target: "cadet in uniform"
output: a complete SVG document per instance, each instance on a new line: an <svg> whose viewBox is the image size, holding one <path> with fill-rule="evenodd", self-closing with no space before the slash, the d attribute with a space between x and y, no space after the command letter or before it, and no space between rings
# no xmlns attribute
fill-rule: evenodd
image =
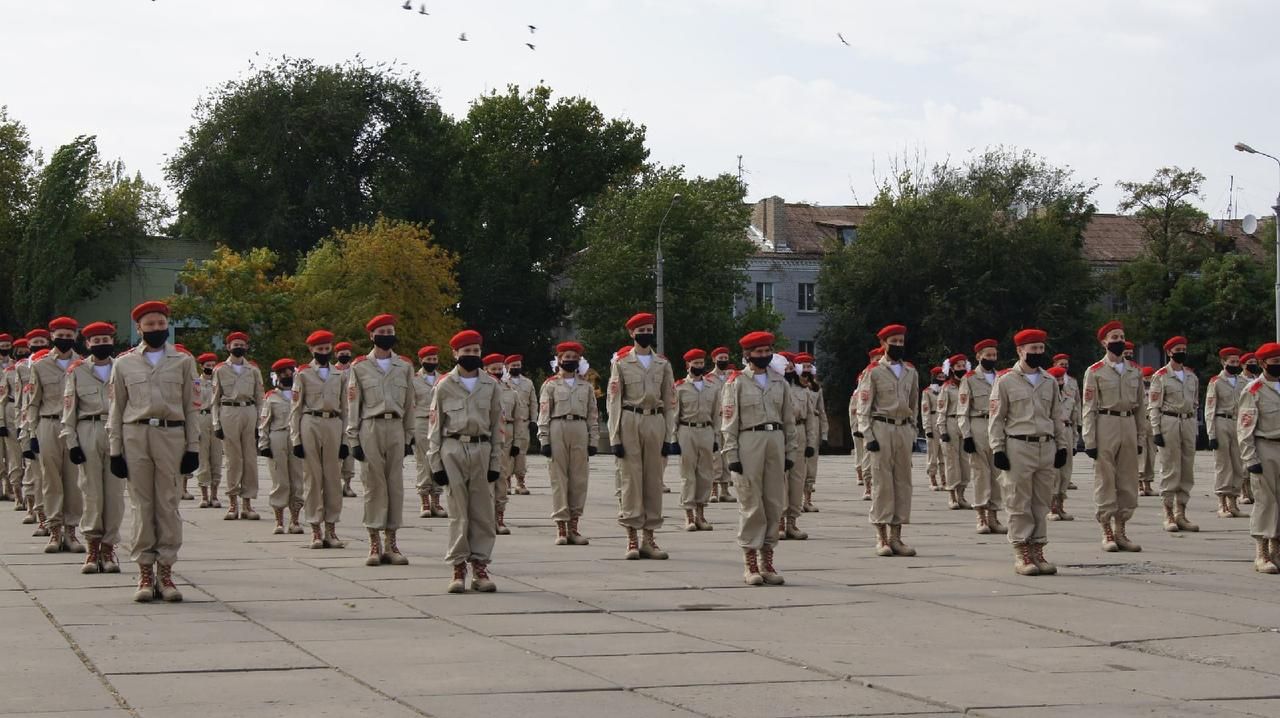
<svg viewBox="0 0 1280 718"><path fill-rule="evenodd" d="M679 454L680 448L675 439L675 405L673 373L669 361L654 352L656 318L650 313L639 313L630 318L625 325L634 342L633 350L612 363L607 395L607 405L610 442L615 456L622 460L622 510L620 520L628 535L627 559L666 559L669 555L656 544L654 533L663 523L662 507L663 477L667 455ZM643 541L637 538L637 531L643 531Z"/></svg>
<svg viewBox="0 0 1280 718"><path fill-rule="evenodd" d="M375 349L353 361L347 374L347 443L354 458L364 464L361 473L364 489L364 523L369 537L370 551L365 565L376 566L382 563L404 565L409 562L399 549L396 534L402 524L403 504L403 466L405 457L411 455L414 400L412 381L412 367L409 362L392 351L396 344L395 316L380 313L365 324ZM385 547L379 536L380 530L385 537Z"/></svg>
<svg viewBox="0 0 1280 718"><path fill-rule="evenodd" d="M140 577L134 601L150 602L157 593L166 602L182 601L182 596L173 583L171 570L182 544L182 530L179 512L179 476L198 469L198 393L195 386L195 360L166 343L169 335L169 307L160 301L147 301L134 308L131 315L143 340L139 346L117 357L110 377L108 425L111 471L116 477L127 478L132 515L131 559L138 564Z"/></svg>
<svg viewBox="0 0 1280 718"><path fill-rule="evenodd" d="M784 481L798 459L793 413L790 406L794 392L778 374L769 370L774 336L767 332L751 332L739 341L746 355L747 367L743 372L732 374L723 388L721 399L721 427L725 442L725 456L729 470L740 475L739 492L740 514L738 541L744 553L744 580L749 585L779 585L785 582L774 566L774 550L778 540L777 527L784 510Z"/></svg>
<svg viewBox="0 0 1280 718"><path fill-rule="evenodd" d="M77 466L78 488L84 500L80 526L89 546L81 573L120 573L115 547L119 542L124 506L123 481L109 473L109 449L106 422L109 406L109 381L114 351L114 326L104 322L95 322L85 326L82 333L91 358L87 360L76 360L70 366L64 386L61 436L66 444L71 462Z"/></svg>
<svg viewBox="0 0 1280 718"><path fill-rule="evenodd" d="M200 508L221 508L221 503L218 497L218 488L221 482L222 456L223 443L214 436L212 423L213 369L218 364L217 355L211 352L201 353L197 359L200 370L197 380L199 388L199 425L200 437L199 460L200 466L196 474L197 482L201 492Z"/></svg>
<svg viewBox="0 0 1280 718"><path fill-rule="evenodd" d="M6 477L14 492L15 500L15 511L28 513L23 520L24 525L35 523L34 500L29 491L24 490L23 480L25 460L18 439L19 435L20 415L17 409L22 390L22 386L18 379L17 365L23 362L28 355L28 339L20 338L13 341L13 357L3 367L3 380L0 384L0 397L3 401L3 424L0 428L6 459Z"/></svg>
<svg viewBox="0 0 1280 718"><path fill-rule="evenodd" d="M577 374L584 347L579 343L570 341L558 344L555 348L558 372L544 383L539 397L538 436L542 455L548 458L553 507L552 518L557 527L556 545L586 545L590 542L579 533L579 522L585 508L588 487L589 457L596 455L599 438L599 422L598 409L591 386Z"/></svg>
<svg viewBox="0 0 1280 718"><path fill-rule="evenodd" d="M3 389L0 385L0 501L16 500L19 504L25 503L20 494L20 482L16 485L12 483L9 473L9 457L4 445L8 431L5 414L3 407ZM13 337L7 333L0 333L0 374L13 363Z"/></svg>
<svg viewBox="0 0 1280 718"><path fill-rule="evenodd" d="M1249 383L1262 375L1263 371L1260 362L1253 353L1247 352L1241 356L1241 363L1243 367L1243 386L1247 387ZM1246 470L1244 475L1238 504L1249 505L1254 503L1251 481L1252 474ZM17 344L15 341L15 357Z"/></svg>
<svg viewBox="0 0 1280 718"><path fill-rule="evenodd" d="M262 375L256 363L245 359L248 347L248 334L237 331L227 335L226 344L231 355L227 361L216 366L213 375L213 394L211 398L212 420L215 437L223 441L229 509L223 519L232 520L240 518L258 520L259 514L252 509L251 501L257 498L258 484L256 441L255 434L264 391Z"/></svg>
<svg viewBox="0 0 1280 718"><path fill-rule="evenodd" d="M855 390L851 398L849 407L851 431L853 438L857 478L857 483L864 486L864 493L862 500L871 502L871 454L865 450L865 439L862 433L858 428L858 405L857 401L861 393ZM869 364L857 378L856 386L860 386L866 375L875 365L884 352L882 347L877 347L869 351Z"/></svg>
<svg viewBox="0 0 1280 718"><path fill-rule="evenodd" d="M804 461L805 469L803 512L818 512L811 499L815 489L819 457L821 451L828 446L829 422L826 412L823 395L814 370L814 357L810 354L801 352L796 358L797 367L799 375L800 385L808 390L809 409L815 415L818 422L818 445L812 454L806 452Z"/></svg>
<svg viewBox="0 0 1280 718"><path fill-rule="evenodd" d="M49 536L43 490L43 466L30 444L30 431L27 421L28 409L31 397L32 369L34 362L44 358L49 352L50 333L47 329L38 328L29 331L26 336L30 350L30 356L16 365L17 388L18 440L25 463L23 481L23 487L26 494L33 499L33 513L29 512L29 521L24 518L24 523L38 522L33 536Z"/></svg>
<svg viewBox="0 0 1280 718"><path fill-rule="evenodd" d="M1102 546L1105 551L1140 551L1141 547L1127 539L1126 526L1137 506L1136 480L1143 442L1147 433L1144 423L1145 395L1143 391L1140 369L1137 364L1124 358L1125 330L1121 322L1112 320L1098 329L1096 336L1106 353L1104 359L1090 366L1085 373L1082 394L1082 435L1086 453L1094 462L1094 484L1095 516L1103 530Z"/></svg>
<svg viewBox="0 0 1280 718"><path fill-rule="evenodd" d="M959 387L968 369L967 355L955 354L947 359L949 374L940 389L937 399L934 430L941 443L946 481L945 488L948 492L948 508L954 510L972 507L964 497L965 490L970 481L971 468L962 451L961 431L959 421L966 408L960 401Z"/></svg>
<svg viewBox="0 0 1280 718"><path fill-rule="evenodd" d="M786 381L796 440L797 451L802 451L805 458L816 454L819 443L819 424L807 397L808 391L800 386L795 364L795 355L788 352L777 352L785 361L784 381ZM778 530L780 539L806 540L809 536L798 528L797 521L803 506L803 494L806 469L804 461L798 461L786 472L784 486L784 507Z"/></svg>
<svg viewBox="0 0 1280 718"><path fill-rule="evenodd" d="M344 384L345 385L352 360L354 348L351 342L341 341L334 344L334 368L342 372ZM342 461L341 475L342 481L341 493L343 497L355 497L357 493L350 487L355 474L355 459L349 452Z"/></svg>
<svg viewBox="0 0 1280 718"><path fill-rule="evenodd" d="M294 455L300 457L303 463L303 512L312 534L311 549L344 548L346 544L336 536L336 524L340 519L342 507L341 468L349 453L344 433L347 417L345 394L347 371L331 366L334 334L321 328L312 332L306 340L313 360L299 369L294 378L293 399L289 417L290 441Z"/></svg>
<svg viewBox="0 0 1280 718"><path fill-rule="evenodd" d="M501 474L503 437L502 388L492 376L479 370L482 366L482 336L474 330L463 330L449 340L455 361L455 367L437 383L430 410L427 456L435 483L448 487L450 534L446 560L454 571L447 592L460 594L466 591L467 563L471 564L473 573L472 590L491 593L497 589L487 572L496 538L494 486Z"/></svg>
<svg viewBox="0 0 1280 718"><path fill-rule="evenodd" d="M932 490L936 491L944 489L945 478L939 483L939 474L944 472L940 437L936 432L938 399L944 379L942 367L934 367L930 369L931 381L921 393L920 410L920 422L925 431L927 451L926 470Z"/></svg>
<svg viewBox="0 0 1280 718"><path fill-rule="evenodd" d="M1256 547L1254 565L1256 571L1267 574L1280 574L1280 472L1280 344L1269 342L1257 349L1256 358L1263 363L1265 375L1251 381L1240 398L1237 422L1237 435L1243 461L1248 471L1257 481L1257 501L1250 517L1249 534L1254 538Z"/></svg>
<svg viewBox="0 0 1280 718"><path fill-rule="evenodd" d="M1071 480L1077 444L1077 434L1081 421L1082 406L1080 396L1080 389L1074 378L1069 374L1070 356L1060 352L1053 357L1054 368L1062 369L1062 376L1055 376L1059 383L1064 405L1059 418L1066 424L1069 442L1069 448L1066 464L1059 469L1056 494L1047 519L1069 521L1075 518L1064 510L1068 490L1078 488Z"/></svg>
<svg viewBox="0 0 1280 718"><path fill-rule="evenodd" d="M499 352L484 356L482 360L483 370L498 383L501 414L501 432L498 441L501 459L498 479L493 488L495 504L495 532L499 535L510 535L510 530L505 523L505 510L508 500L510 478L514 471L514 458L528 449L528 425L527 406L522 405L515 389L503 379L505 356ZM526 437L521 440L518 434Z"/></svg>
<svg viewBox="0 0 1280 718"><path fill-rule="evenodd" d="M859 390L858 427L865 439L865 448L871 455L872 506L869 519L877 531L877 555L913 556L917 551L901 540L902 525L910 523L912 490L911 481L911 453L916 435L914 421L918 413L918 379L914 366L904 360L906 326L892 323L876 333L885 354L866 373Z"/></svg>
<svg viewBox="0 0 1280 718"><path fill-rule="evenodd" d="M1240 517L1237 501L1245 472L1241 460L1239 443L1236 438L1236 410L1245 382L1238 377L1242 371L1240 360L1241 351L1234 347L1223 347L1218 353L1224 367L1220 373L1209 378L1205 396L1204 413L1209 449L1214 452L1215 468L1215 483L1214 490L1219 502L1218 516L1223 518Z"/></svg>
<svg viewBox="0 0 1280 718"><path fill-rule="evenodd" d="M62 551L85 552L85 548L75 535L83 512L83 500L78 484L78 471L70 459L66 443L61 435L64 388L68 370L75 357L73 351L78 323L69 317L59 317L48 323L54 349L41 359L31 363L24 427L29 450L41 464L41 491L50 538L44 550L48 554Z"/></svg>
<svg viewBox="0 0 1280 718"><path fill-rule="evenodd" d="M705 507L709 500L718 469L719 430L715 423L719 415L722 384L706 375L706 351L694 348L682 355L687 371L686 377L675 382L677 440L681 447L680 466L683 483L681 497L686 519L685 531L712 530L712 525L705 519Z"/></svg>
<svg viewBox="0 0 1280 718"><path fill-rule="evenodd" d="M1148 429L1144 417L1140 429L1138 442L1139 482L1139 488L1138 495L1143 496L1157 496L1152 485L1156 477L1155 468L1155 450L1151 433ZM1151 379L1154 374L1155 368L1145 366L1141 368L1143 402L1149 392Z"/></svg>
<svg viewBox="0 0 1280 718"><path fill-rule="evenodd" d="M1196 414L1199 397L1198 380L1194 371L1184 366L1188 339L1176 335L1165 342L1164 349L1170 361L1154 373L1149 393L1147 412L1154 443L1158 449L1157 463L1161 482L1161 494L1165 510L1164 529L1171 532L1184 531L1198 531L1199 527L1186 518L1186 508L1194 482L1194 458L1197 427Z"/></svg>
<svg viewBox="0 0 1280 718"><path fill-rule="evenodd" d="M962 447L968 460L969 476L975 487L974 507L977 513L977 532L981 534L991 533L1004 534L1008 529L999 522L999 512L1002 496L1000 481L989 446L990 398L996 378L997 340L985 339L974 345L977 368L965 373L960 382L958 391L959 409L958 423L963 440ZM963 501L963 490L959 498Z"/></svg>
<svg viewBox="0 0 1280 718"><path fill-rule="evenodd" d="M523 375L523 355L513 354L506 357L504 361L508 376L506 383L517 393L518 413L530 418L526 425L515 427L518 433L516 445L521 447L520 453L514 456L511 462L515 483L510 492L521 495L531 494L526 486L527 462L527 451L529 443L530 427L534 420L535 403L537 399L537 390L532 381ZM511 475L502 477L509 483Z"/></svg>
<svg viewBox="0 0 1280 718"><path fill-rule="evenodd" d="M1056 486L1057 470L1065 464L1068 451L1066 426L1055 418L1059 415L1060 391L1056 381L1043 371L1051 364L1045 352L1046 332L1036 329L1025 329L1015 334L1014 340L1020 360L1012 369L1000 373L991 396L989 441L995 466L1003 472L1005 502L1010 518L1008 536L1015 550L1015 572L1021 575L1046 575L1056 573L1056 566L1046 560L1043 553L1047 538L1047 514Z"/></svg>
<svg viewBox="0 0 1280 718"><path fill-rule="evenodd" d="M420 501L420 518L439 517L447 519L448 515L440 503L441 488L431 480L431 472L426 458L427 438L431 399L436 385L441 375L439 371L439 350L434 344L420 347L417 354L421 365L413 380L415 397L414 408L414 451L416 467L416 486Z"/></svg>
<svg viewBox="0 0 1280 718"><path fill-rule="evenodd" d="M708 499L708 503L727 502L733 502L737 500L730 494L729 489L733 482L727 468L723 453L719 448L723 446L723 437L719 435L719 429L717 428L716 444L717 450L713 452L713 468L714 476L710 495ZM732 372L730 353L727 347L715 347L711 352L710 359L714 365L706 375L715 381L722 389Z"/></svg>
<svg viewBox="0 0 1280 718"><path fill-rule="evenodd" d="M287 531L291 534L303 534L299 521L303 500L303 459L292 451L289 433L289 419L294 399L294 376L298 362L288 358L281 358L271 365L275 387L265 393L262 403L261 415L257 429L259 454L267 459L272 482L269 503L273 510L276 521L273 534L285 534L284 513L286 509L291 513Z"/></svg>

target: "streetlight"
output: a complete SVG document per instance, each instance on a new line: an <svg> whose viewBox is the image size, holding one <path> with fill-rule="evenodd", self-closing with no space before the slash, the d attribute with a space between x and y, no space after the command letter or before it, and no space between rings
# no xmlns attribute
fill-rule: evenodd
<svg viewBox="0 0 1280 718"><path fill-rule="evenodd" d="M1272 208L1274 212L1274 222L1276 230L1276 258L1277 268L1275 292L1275 340L1280 343L1280 194L1278 194L1276 203ZM1265 156L1273 160L1280 168L1280 158L1255 149L1245 143L1237 142L1233 147L1238 151Z"/></svg>
<svg viewBox="0 0 1280 718"><path fill-rule="evenodd" d="M664 338L664 261L662 251L662 229L672 209L682 198L681 193L674 193L658 227L656 247L656 345L658 354L663 354ZM1278 306L1280 306L1280 298L1278 298Z"/></svg>

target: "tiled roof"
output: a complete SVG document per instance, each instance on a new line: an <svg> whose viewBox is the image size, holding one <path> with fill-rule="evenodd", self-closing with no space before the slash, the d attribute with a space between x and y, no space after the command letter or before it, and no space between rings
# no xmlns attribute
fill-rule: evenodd
<svg viewBox="0 0 1280 718"><path fill-rule="evenodd" d="M1090 223L1085 229L1083 250L1086 260L1093 264L1110 265L1135 260L1142 254L1147 236L1137 220L1133 216L1099 213L1094 215ZM1248 253L1260 259L1266 256L1260 237L1247 235L1242 230L1240 220L1215 220L1215 227L1234 242L1237 250Z"/></svg>
<svg viewBox="0 0 1280 718"><path fill-rule="evenodd" d="M843 228L855 228L862 224L870 208L863 206L818 206L799 204L786 204L787 234L786 240L793 253L804 254L823 254L838 241L838 229Z"/></svg>

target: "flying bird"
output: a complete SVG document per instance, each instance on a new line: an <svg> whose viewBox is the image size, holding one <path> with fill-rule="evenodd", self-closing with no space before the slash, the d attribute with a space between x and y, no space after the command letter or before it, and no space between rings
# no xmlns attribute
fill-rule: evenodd
<svg viewBox="0 0 1280 718"><path fill-rule="evenodd" d="M532 34L536 31L537 27L531 24L527 26L529 27L528 28L531 34Z"/></svg>
<svg viewBox="0 0 1280 718"><path fill-rule="evenodd" d="M419 8L418 13L422 15L429 15L429 13L426 9L425 4L420 4Z"/></svg>
<svg viewBox="0 0 1280 718"><path fill-rule="evenodd" d="M530 43L525 43L527 47L531 50L536 50L536 48L534 44Z"/></svg>
<svg viewBox="0 0 1280 718"><path fill-rule="evenodd" d="M849 42L844 38L842 34L838 32L837 36L842 43L846 46L851 46Z"/></svg>
<svg viewBox="0 0 1280 718"><path fill-rule="evenodd" d="M469 41L465 32L463 32L458 36L458 40L464 42Z"/></svg>
<svg viewBox="0 0 1280 718"><path fill-rule="evenodd" d="M412 5L411 0L405 0L402 6L401 4L402 9L407 10L412 10Z"/></svg>

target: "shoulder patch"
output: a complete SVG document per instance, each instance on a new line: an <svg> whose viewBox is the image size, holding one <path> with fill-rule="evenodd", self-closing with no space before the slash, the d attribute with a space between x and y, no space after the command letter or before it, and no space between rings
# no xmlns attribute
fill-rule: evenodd
<svg viewBox="0 0 1280 718"><path fill-rule="evenodd" d="M367 361L369 355L360 355L352 360L351 365L358 364L362 362Z"/></svg>
<svg viewBox="0 0 1280 718"><path fill-rule="evenodd" d="M1154 376L1164 376L1167 372L1167 367L1162 367L1154 372Z"/></svg>
<svg viewBox="0 0 1280 718"><path fill-rule="evenodd" d="M677 379L674 383L675 386L680 386L685 383L685 378L680 378L682 379Z"/></svg>
<svg viewBox="0 0 1280 718"><path fill-rule="evenodd" d="M76 359L71 362L67 368L67 372L69 373L76 368L84 364L85 363L83 359Z"/></svg>
<svg viewBox="0 0 1280 718"><path fill-rule="evenodd" d="M976 376L976 372L973 370L968 370L964 375L965 378Z"/></svg>
<svg viewBox="0 0 1280 718"><path fill-rule="evenodd" d="M255 360L249 359L245 361L250 365L255 366L253 367L258 367L258 365Z"/></svg>
<svg viewBox="0 0 1280 718"><path fill-rule="evenodd" d="M903 363L906 366L914 369L914 364L909 361L904 360Z"/></svg>
<svg viewBox="0 0 1280 718"><path fill-rule="evenodd" d="M1093 364L1088 368L1091 370L1101 370L1104 366L1104 361L1100 360Z"/></svg>
<svg viewBox="0 0 1280 718"><path fill-rule="evenodd" d="M999 370L997 373L997 377L1000 377L1010 373L1011 369L1005 368L1007 369Z"/></svg>
<svg viewBox="0 0 1280 718"><path fill-rule="evenodd" d="M1208 382L1209 384L1213 384L1217 382L1220 377L1218 376L1220 375L1214 375L1209 378Z"/></svg>
<svg viewBox="0 0 1280 718"><path fill-rule="evenodd" d="M1247 387L1247 391L1252 394L1256 394L1263 386L1264 382L1259 378L1251 382Z"/></svg>
<svg viewBox="0 0 1280 718"><path fill-rule="evenodd" d="M267 390L264 394L264 399L270 397L276 393L276 389L273 389L275 388Z"/></svg>

